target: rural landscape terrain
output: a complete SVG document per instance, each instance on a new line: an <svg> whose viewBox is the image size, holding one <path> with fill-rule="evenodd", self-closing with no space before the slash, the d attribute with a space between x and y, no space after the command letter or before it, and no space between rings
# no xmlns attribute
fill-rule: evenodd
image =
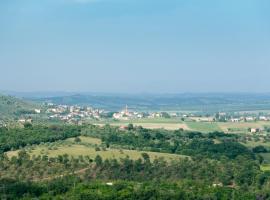
<svg viewBox="0 0 270 200"><path fill-rule="evenodd" d="M1 187L1 199L49 199L53 198L66 199L193 199L268 199L270 179L270 113L268 109L268 102L260 98L248 102L250 110L243 110L243 103L237 101L217 102L215 109L211 102L203 106L208 111L181 109L172 102L172 97L163 97L170 109L162 110L157 101L155 108L148 108L132 105L131 109L124 101L116 101L123 106L117 111L115 106L103 108L94 107L90 103L73 100L69 102L64 101L56 102L55 99L73 99L74 96L52 98L16 97L2 94L0 105L1 111L0 146L1 156L0 167ZM216 101L216 97L207 97L209 102ZM197 101L200 97L192 96L197 108ZM219 103L229 110L219 110ZM263 104L263 108L252 103L252 101ZM186 103L187 109L195 105ZM229 105L234 105L231 111ZM227 94L227 98L234 98ZM133 99L129 96L129 103ZM100 99L103 97L94 97Z"/></svg>
<svg viewBox="0 0 270 200"><path fill-rule="evenodd" d="M0 0L0 200L270 200L270 4L270 0L87 0Z"/></svg>

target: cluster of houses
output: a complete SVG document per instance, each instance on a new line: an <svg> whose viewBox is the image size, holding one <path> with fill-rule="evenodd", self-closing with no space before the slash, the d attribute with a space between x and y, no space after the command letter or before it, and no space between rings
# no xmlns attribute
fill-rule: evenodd
<svg viewBox="0 0 270 200"><path fill-rule="evenodd" d="M59 119L63 121L72 123L77 122L82 120L93 119L98 119L102 118L102 114L106 113L106 110L94 109L91 107L70 106L66 105L61 105L47 104L48 108L47 107L46 113L49 115L49 119ZM164 117L164 112L142 113L143 112L130 111L127 105L122 111L113 113L112 118L116 120L129 120L133 119L152 118L157 118ZM170 117L175 117L178 115L176 114L170 114Z"/></svg>
<svg viewBox="0 0 270 200"><path fill-rule="evenodd" d="M245 122L260 121L270 121L270 117L264 116L254 117L250 116L246 117L242 116L242 117L235 118L231 118L230 121L233 122Z"/></svg>
<svg viewBox="0 0 270 200"><path fill-rule="evenodd" d="M180 113L154 112L142 112L130 111L127 105L123 110L113 113L112 118L116 120L127 120L147 118L180 118L184 121L209 122L232 122L234 123L260 121L270 121L270 115L265 115L261 114L257 115L247 114L249 113L239 114L232 114L221 112L212 115L204 114L206 115L201 115L193 113L186 114ZM44 114L51 120L60 120L68 123L77 124L82 123L82 121L94 119L99 120L104 116L109 117L105 114L109 114L103 110L97 109L87 106L83 107L75 105L70 106L68 105L58 105L50 103L47 103L43 109L34 109L35 114ZM32 123L32 119L31 115L26 117L18 119L19 124ZM254 128L250 128L249 130L251 133L255 133L262 132L262 129ZM6 125L0 121L0 127Z"/></svg>
<svg viewBox="0 0 270 200"><path fill-rule="evenodd" d="M260 115L249 115L248 113L233 115L235 114L223 113L216 113L215 118L214 116L213 121L231 122L236 122L234 123L241 122L246 122L263 121L270 121L270 116L268 115L258 114Z"/></svg>
<svg viewBox="0 0 270 200"><path fill-rule="evenodd" d="M143 113L136 112L132 112L128 110L128 106L126 106L125 109L122 110L122 111L114 113L113 116L114 119L119 120L126 120L135 119L139 119L144 117Z"/></svg>
<svg viewBox="0 0 270 200"><path fill-rule="evenodd" d="M70 106L66 105L56 105L50 104L48 110L47 108L46 113L49 115L49 119L59 119L59 120L72 123L80 121L82 119L99 119L101 118L101 114L105 111L104 110L94 109L91 107Z"/></svg>
<svg viewBox="0 0 270 200"><path fill-rule="evenodd" d="M148 113L150 112L143 112L145 113L133 111L128 110L128 106L126 104L126 106L122 111L114 113L113 115L113 119L120 120L129 120L134 119L151 118L155 118L170 117L178 117L181 116L177 113L158 112L154 112Z"/></svg>
<svg viewBox="0 0 270 200"><path fill-rule="evenodd" d="M235 123L240 122L244 122L263 121L270 121L270 116L258 115L260 116L253 116L239 115L237 116L222 112L218 113L214 116L206 115L186 114L176 113L156 112L148 113L142 113L131 111L129 111L127 105L122 111L114 113L113 116L114 119L119 120L142 119L140 118L154 118L171 117L169 118L179 117L193 121L198 122L215 122L219 121L224 122L235 122Z"/></svg>
<svg viewBox="0 0 270 200"><path fill-rule="evenodd" d="M260 117L245 117L231 118L230 121L233 122L246 122L261 121L270 121L270 117L262 116L258 116Z"/></svg>
<svg viewBox="0 0 270 200"><path fill-rule="evenodd" d="M31 117L26 117L28 118L22 118L17 121L22 124L28 123L32 123L33 121Z"/></svg>

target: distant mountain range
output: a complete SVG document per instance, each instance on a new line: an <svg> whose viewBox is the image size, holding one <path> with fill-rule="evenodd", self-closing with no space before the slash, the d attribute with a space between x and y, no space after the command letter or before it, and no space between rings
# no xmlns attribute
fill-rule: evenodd
<svg viewBox="0 0 270 200"><path fill-rule="evenodd" d="M243 93L237 94L209 93L202 94L152 94L130 95L118 94L120 95L108 94L76 94L64 96L59 96L40 98L31 98L31 100L42 102L49 102L57 104L92 106L98 108L102 108L111 111L117 111L128 105L129 108L141 111L158 111L162 110L167 111L188 111L207 112L211 113L221 111L231 112L236 111L270 110L270 94L247 94Z"/></svg>
<svg viewBox="0 0 270 200"><path fill-rule="evenodd" d="M8 94L13 96L0 96L0 119L4 117L14 117L21 113L26 113L32 110L41 103L45 102L49 102L57 104L75 105L86 106L90 106L103 109L110 111L118 111L122 109L127 105L131 109L141 111L183 111L206 112L210 114L216 112L258 111L259 110L270 110L270 94L234 93L203 93L165 94L114 94L92 93L78 93L78 94L70 92L45 92L25 93L9 92Z"/></svg>

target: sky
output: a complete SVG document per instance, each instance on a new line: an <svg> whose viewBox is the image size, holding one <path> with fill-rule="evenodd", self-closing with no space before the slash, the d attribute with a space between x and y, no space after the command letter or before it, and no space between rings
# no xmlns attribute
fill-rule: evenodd
<svg viewBox="0 0 270 200"><path fill-rule="evenodd" d="M270 92L270 0L147 0L0 0L0 90L21 91L64 91L134 93L146 92L165 93L200 92Z"/></svg>

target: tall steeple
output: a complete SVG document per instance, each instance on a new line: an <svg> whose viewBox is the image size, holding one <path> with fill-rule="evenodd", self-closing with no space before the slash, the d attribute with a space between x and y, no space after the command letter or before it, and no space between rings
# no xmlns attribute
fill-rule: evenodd
<svg viewBox="0 0 270 200"><path fill-rule="evenodd" d="M126 115L128 112L128 106L126 104L125 113Z"/></svg>

